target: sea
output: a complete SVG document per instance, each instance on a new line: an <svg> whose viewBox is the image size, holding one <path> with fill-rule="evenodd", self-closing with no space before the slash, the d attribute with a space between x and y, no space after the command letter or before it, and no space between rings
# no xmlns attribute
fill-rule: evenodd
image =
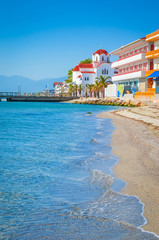
<svg viewBox="0 0 159 240"><path fill-rule="evenodd" d="M0 239L22 240L45 239L68 240L72 239L87 240L100 240L104 239L125 240L146 240L159 239L155 234L142 230L141 226L147 223L144 214L144 205L137 196L130 196L120 193L126 183L121 179L117 179L113 171L113 166L119 161L118 157L112 154L111 137L115 128L111 119L102 119L97 117L97 113L118 109L118 107L108 106L83 105L67 103L38 103L16 102L0 102Z"/></svg>

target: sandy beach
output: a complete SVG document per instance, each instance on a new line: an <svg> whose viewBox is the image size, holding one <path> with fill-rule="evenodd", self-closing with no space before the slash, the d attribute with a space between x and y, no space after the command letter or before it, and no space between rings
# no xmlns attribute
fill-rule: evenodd
<svg viewBox="0 0 159 240"><path fill-rule="evenodd" d="M127 183L125 187L122 192L126 194L138 196L145 205L144 210L144 215L147 220L147 224L143 226L143 229L148 231L153 232L159 235L159 166L159 109L156 107L144 107L140 108L134 108L126 109L118 111L101 113L97 116L103 118L108 118L112 119L113 123L116 128L112 136L112 140L113 154L119 157L119 161L114 168L115 175L119 178L124 180Z"/></svg>

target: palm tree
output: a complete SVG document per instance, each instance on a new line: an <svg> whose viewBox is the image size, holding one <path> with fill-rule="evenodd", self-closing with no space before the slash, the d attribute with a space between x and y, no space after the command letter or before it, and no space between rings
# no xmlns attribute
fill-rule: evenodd
<svg viewBox="0 0 159 240"><path fill-rule="evenodd" d="M75 93L75 97L77 97L78 85L76 83L73 87Z"/></svg>
<svg viewBox="0 0 159 240"><path fill-rule="evenodd" d="M81 98L81 93L83 89L82 85L81 83L78 87L78 91Z"/></svg>
<svg viewBox="0 0 159 240"><path fill-rule="evenodd" d="M98 80L96 80L94 86L94 88L93 89L96 94L96 97L99 98L99 95L100 83Z"/></svg>
<svg viewBox="0 0 159 240"><path fill-rule="evenodd" d="M99 84L99 89L101 89L102 93L102 98L106 97L105 96L105 93L104 95L105 91L105 88L110 84L112 84L112 81L111 81L109 76L105 77L104 75L104 77L100 75L98 78L95 78L98 80Z"/></svg>
<svg viewBox="0 0 159 240"><path fill-rule="evenodd" d="M89 97L92 97L92 92L94 85L95 84L87 84L87 88L89 91Z"/></svg>
<svg viewBox="0 0 159 240"><path fill-rule="evenodd" d="M85 85L83 90L85 91L85 98L87 98L87 88L88 84Z"/></svg>

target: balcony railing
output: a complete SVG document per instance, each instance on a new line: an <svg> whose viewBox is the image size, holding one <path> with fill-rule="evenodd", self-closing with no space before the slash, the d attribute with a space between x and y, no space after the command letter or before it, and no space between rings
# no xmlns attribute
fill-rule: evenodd
<svg viewBox="0 0 159 240"><path fill-rule="evenodd" d="M159 49L155 49L157 50L150 51L146 53L146 58L149 59L159 58Z"/></svg>
<svg viewBox="0 0 159 240"><path fill-rule="evenodd" d="M114 76L118 76L132 73L142 71L146 71L146 68L140 68L142 69L137 69L130 71L128 71L120 73L114 74Z"/></svg>
<svg viewBox="0 0 159 240"><path fill-rule="evenodd" d="M127 56L119 59L116 61L119 61L132 57L142 53L146 53L148 51L143 50L145 51L140 51L138 52Z"/></svg>
<svg viewBox="0 0 159 240"><path fill-rule="evenodd" d="M123 66L129 64L133 62L140 62L140 61L145 59L146 52L145 54L145 52L141 52L130 56L123 59L120 59L112 63L112 67L114 68L118 68L119 66Z"/></svg>

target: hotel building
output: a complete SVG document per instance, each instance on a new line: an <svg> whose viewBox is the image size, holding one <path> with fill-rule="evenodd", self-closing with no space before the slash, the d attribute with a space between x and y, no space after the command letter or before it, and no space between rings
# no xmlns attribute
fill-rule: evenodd
<svg viewBox="0 0 159 240"><path fill-rule="evenodd" d="M147 84L146 73L148 65L148 59L146 58L146 54L148 50L149 43L146 40L146 38L141 38L137 40L119 48L110 54L119 56L118 60L112 63L112 68L114 68L118 69L118 74L116 74L112 77L112 81L118 85L119 84L124 84L124 89L131 93L139 91L144 93L147 89Z"/></svg>
<svg viewBox="0 0 159 240"><path fill-rule="evenodd" d="M148 65L146 73L146 77L147 77L153 73L155 71L159 71L159 30L156 31L152 33L147 35L146 37L146 41L148 44L148 52L146 54L146 58L148 62ZM159 82L157 81L153 81L152 78L149 78L148 81L148 88L156 88L157 86L157 92L155 93L159 93L158 90L159 86Z"/></svg>

